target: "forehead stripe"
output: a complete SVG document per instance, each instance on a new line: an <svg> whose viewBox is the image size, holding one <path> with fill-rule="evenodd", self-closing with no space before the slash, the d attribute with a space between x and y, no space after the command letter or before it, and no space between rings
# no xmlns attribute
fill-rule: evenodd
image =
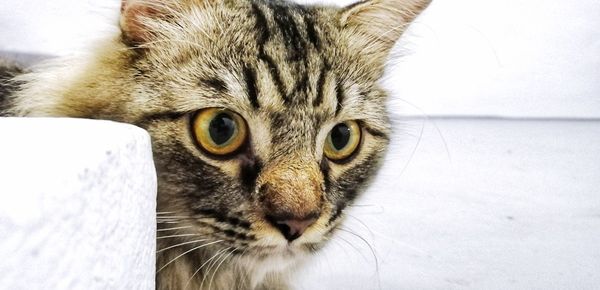
<svg viewBox="0 0 600 290"><path fill-rule="evenodd" d="M261 48L261 50L259 53L259 59L267 65L269 69L269 72L274 83L277 88L277 90L282 99L287 103L288 102L287 93L287 89L281 78L278 65L276 63L271 57L264 52L264 49Z"/></svg>
<svg viewBox="0 0 600 290"><path fill-rule="evenodd" d="M336 86L336 93L337 103L335 115L337 116L341 110L342 109L342 105L344 101L345 95L345 90L344 90L342 82L338 81L337 85Z"/></svg>
<svg viewBox="0 0 600 290"><path fill-rule="evenodd" d="M324 96L325 84L329 69L326 65L324 65L321 70L317 85L317 95L313 102L313 106L316 107L320 106L323 101Z"/></svg>
<svg viewBox="0 0 600 290"><path fill-rule="evenodd" d="M321 50L321 41L317 32L315 28L315 23L313 19L312 18L311 19L312 15L302 7L302 11L304 12L304 21L306 26L306 30L308 37L309 40L313 45L316 50L319 51Z"/></svg>
<svg viewBox="0 0 600 290"><path fill-rule="evenodd" d="M294 10L292 6L288 6L275 2L268 2L268 6L272 11L274 21L277 25L282 35L285 46L287 47L290 60L294 61L298 61L306 57L306 41L303 39L293 16L290 12Z"/></svg>
<svg viewBox="0 0 600 290"><path fill-rule="evenodd" d="M270 37L270 33L268 23L266 18L264 14L257 4L256 3L252 3L252 12L256 20L255 27L256 30L260 32L259 35L258 41L259 47L263 48L261 47L268 41Z"/></svg>
<svg viewBox="0 0 600 290"><path fill-rule="evenodd" d="M271 37L271 34L267 20L263 12L260 8L256 3L252 3L252 13L254 14L256 21L255 28L259 33L257 43L259 51L258 54L258 58L267 66L272 79L281 97L285 102L287 99L287 89L284 84L281 78L277 64L265 51L265 46Z"/></svg>
<svg viewBox="0 0 600 290"><path fill-rule="evenodd" d="M258 100L258 92L256 84L256 75L255 71L251 68L247 66L244 69L244 79L246 83L247 95L249 99L250 103L254 109L258 109L260 106Z"/></svg>

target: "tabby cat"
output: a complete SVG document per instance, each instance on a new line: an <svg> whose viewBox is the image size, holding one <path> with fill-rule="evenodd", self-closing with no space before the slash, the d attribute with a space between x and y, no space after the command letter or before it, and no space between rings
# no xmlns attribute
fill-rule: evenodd
<svg viewBox="0 0 600 290"><path fill-rule="evenodd" d="M135 124L150 132L159 180L158 196L157 289L287 289L287 280L294 269L328 240L342 220L344 211L355 199L375 172L388 144L390 129L385 107L386 93L378 83L390 50L412 20L429 4L429 0L370 0L343 7L307 6L281 1L253 0L122 0L120 33L98 45L85 57L63 60L16 78L19 89L8 97L9 83L4 83L0 100L6 116L62 116L111 120Z"/></svg>

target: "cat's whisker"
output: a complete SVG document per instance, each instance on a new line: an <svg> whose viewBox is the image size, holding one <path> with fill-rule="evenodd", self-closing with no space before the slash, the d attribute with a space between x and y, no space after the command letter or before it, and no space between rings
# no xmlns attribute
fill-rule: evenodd
<svg viewBox="0 0 600 290"><path fill-rule="evenodd" d="M229 247L226 249L217 251L214 255L203 263L192 275L185 284L184 289L188 289L187 288L192 280L193 280L194 276L197 275L202 268L216 257L224 251L228 250L229 249L233 247Z"/></svg>
<svg viewBox="0 0 600 290"><path fill-rule="evenodd" d="M179 255L173 259L171 260L159 269L156 273L158 273L168 266L169 265L181 257L195 250L212 245L218 243L223 242L223 240L219 240L212 242L201 245L193 248Z"/></svg>
<svg viewBox="0 0 600 290"><path fill-rule="evenodd" d="M246 271L243 270L241 265L238 263L233 265L235 265L238 267L239 271L240 274L243 275L242 280L245 281L247 281L243 279L248 279L246 280L250 281L250 274ZM243 257L249 249L247 246L244 250L239 256ZM243 284L241 283L235 288L243 290L242 286Z"/></svg>
<svg viewBox="0 0 600 290"><path fill-rule="evenodd" d="M187 222L193 218L179 217L157 217L157 223L180 223Z"/></svg>
<svg viewBox="0 0 600 290"><path fill-rule="evenodd" d="M397 239L378 231L372 232L365 224L365 228L370 232L372 238L375 239L375 236L385 239L394 243L394 244L398 244L402 246L407 249L409 249L416 252L420 254L427 254L429 253L425 250L417 247L402 241L402 240Z"/></svg>
<svg viewBox="0 0 600 290"><path fill-rule="evenodd" d="M223 263L224 262L239 248L235 248L226 255L217 266L213 272L213 273L210 280L209 287L208 289L210 290L212 288L212 284L216 274L218 271L220 267Z"/></svg>
<svg viewBox="0 0 600 290"><path fill-rule="evenodd" d="M156 251L157 254L167 250L171 249L184 245L196 243L206 241L210 239L199 239L201 240L197 240L185 242L170 246L167 247Z"/></svg>
<svg viewBox="0 0 600 290"><path fill-rule="evenodd" d="M179 224L184 223L183 221L157 221L157 224Z"/></svg>
<svg viewBox="0 0 600 290"><path fill-rule="evenodd" d="M157 237L156 239L164 239L173 238L182 237L197 236L201 236L201 234L180 234L176 235L170 235Z"/></svg>
<svg viewBox="0 0 600 290"><path fill-rule="evenodd" d="M405 164L400 171L398 177L402 176L407 168L408 168L418 149L420 145L420 143L424 134L425 125L425 121L423 121L421 125L421 128L416 142L415 145L412 150L408 159Z"/></svg>
<svg viewBox="0 0 600 290"><path fill-rule="evenodd" d="M373 207L378 205L372 204L351 204L347 206L352 207Z"/></svg>
<svg viewBox="0 0 600 290"><path fill-rule="evenodd" d="M380 233L378 233L379 236L384 238L395 243L396 244L398 244L405 248L413 251L423 255L427 254L430 255L425 249L419 248L410 244L394 238L388 236Z"/></svg>
<svg viewBox="0 0 600 290"><path fill-rule="evenodd" d="M419 138L419 135L417 135L404 131L396 133L399 134L415 138Z"/></svg>
<svg viewBox="0 0 600 290"><path fill-rule="evenodd" d="M183 226L179 227L169 228L157 229L157 232L166 231L174 230L183 229L190 228L193 226Z"/></svg>
<svg viewBox="0 0 600 290"><path fill-rule="evenodd" d="M332 245L334 245L338 247L344 252L346 252L345 248L341 242L336 238L335 239L331 239L330 242L332 242ZM347 256L343 256L346 258L347 258ZM339 236L338 237L339 239Z"/></svg>
<svg viewBox="0 0 600 290"><path fill-rule="evenodd" d="M379 276L379 260L373 247L366 239L350 230L340 227L338 229L341 231L348 233L355 237L359 239L366 244L370 251L374 259L376 271L376 272Z"/></svg>
<svg viewBox="0 0 600 290"><path fill-rule="evenodd" d="M360 249L346 239L345 239L341 236L339 234L337 238L344 242L348 245L359 255L363 258L365 262L369 262L369 260Z"/></svg>
<svg viewBox="0 0 600 290"><path fill-rule="evenodd" d="M348 213L346 213L346 217L347 216L353 219L363 226L369 233L372 239L376 236L374 234L371 230L366 223L365 223L357 217Z"/></svg>
<svg viewBox="0 0 600 290"><path fill-rule="evenodd" d="M433 125L444 146L448 159L451 163L452 160L449 148L446 140L439 127L435 121L421 108L413 103L401 98L394 98L414 108L419 111L426 121Z"/></svg>
<svg viewBox="0 0 600 290"><path fill-rule="evenodd" d="M375 251L374 247L364 238L360 235L348 229L340 228L340 230L348 233L355 237L356 237L366 244L370 251L373 257L375 266L375 276L377 280L379 290L380 288L381 290L381 278L379 268L379 260Z"/></svg>
<svg viewBox="0 0 600 290"><path fill-rule="evenodd" d="M321 259L320 264L321 265L323 265L323 263L326 263L327 266L329 270L329 271L327 272L332 273L334 272L333 268L334 269L331 262L331 257L327 251L323 251L325 257L323 262Z"/></svg>
<svg viewBox="0 0 600 290"><path fill-rule="evenodd" d="M174 216L161 216L156 218L167 219L177 219L175 218L182 219L190 219L194 217L187 216L178 215Z"/></svg>
<svg viewBox="0 0 600 290"><path fill-rule="evenodd" d="M164 222L168 222L179 221L179 219L169 218L157 218L157 222L159 223Z"/></svg>
<svg viewBox="0 0 600 290"><path fill-rule="evenodd" d="M220 250L219 253L218 257L215 259L209 264L207 269L205 275L203 275L200 285L199 289L203 289L203 287L204 283L211 271L211 270L221 258L225 255L225 251Z"/></svg>
<svg viewBox="0 0 600 290"><path fill-rule="evenodd" d="M175 220L160 220L156 222L158 223L156 224L181 224L185 223L183 221ZM180 226L178 225L172 225L175 226Z"/></svg>

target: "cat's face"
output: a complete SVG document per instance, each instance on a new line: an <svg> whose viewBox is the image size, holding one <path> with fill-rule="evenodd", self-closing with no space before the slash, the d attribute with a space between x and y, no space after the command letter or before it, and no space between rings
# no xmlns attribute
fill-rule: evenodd
<svg viewBox="0 0 600 290"><path fill-rule="evenodd" d="M230 251L235 255L261 258L275 256L299 256L319 248L337 226L344 210L352 203L374 173L388 143L389 125L385 108L386 94L378 85L387 53L408 22L426 5L426 1L369 1L344 9L300 6L276 1L181 1L177 4L152 5L134 2L122 12L123 41L136 48L129 68L136 74L137 96L129 106L139 107L134 122L146 128L152 136L159 179L159 249L187 243L173 250L183 252L208 243L211 248Z"/></svg>
<svg viewBox="0 0 600 290"><path fill-rule="evenodd" d="M62 64L54 69L28 75L31 82L11 100L10 114L33 116L62 116L107 119L138 124L151 134L158 177L158 284L161 289L181 289L197 276L199 288L216 263L212 276L229 256L249 272L275 272L322 246L339 224L345 210L356 198L374 174L388 143L390 128L385 110L386 94L378 85L389 51L408 25L428 4L430 0L367 0L345 8L301 6L277 0L122 0L121 35L96 49L93 54L74 66ZM243 280L258 279L223 275L224 285L246 285Z"/></svg>

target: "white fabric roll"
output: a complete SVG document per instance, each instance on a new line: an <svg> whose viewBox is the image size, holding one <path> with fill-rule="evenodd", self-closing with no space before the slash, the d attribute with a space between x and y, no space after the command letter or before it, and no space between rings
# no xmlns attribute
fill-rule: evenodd
<svg viewBox="0 0 600 290"><path fill-rule="evenodd" d="M0 289L154 289L155 247L156 176L153 162L149 135L142 129L129 125L111 122L73 119L23 118L0 118Z"/></svg>

